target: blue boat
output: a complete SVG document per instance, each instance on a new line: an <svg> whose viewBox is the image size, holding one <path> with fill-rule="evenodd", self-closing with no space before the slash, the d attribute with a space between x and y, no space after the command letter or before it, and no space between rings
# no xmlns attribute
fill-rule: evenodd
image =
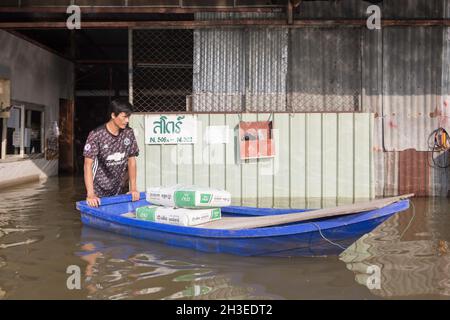
<svg viewBox="0 0 450 320"><path fill-rule="evenodd" d="M371 231L390 217L398 212L403 211L409 208L409 199L400 200L379 209L354 214L267 227L235 230L223 229L213 229L172 225L140 220L122 215L136 210L136 208L151 204L145 200L145 193L141 193L141 200L132 202L131 195L123 195L101 198L101 205L97 208L89 207L85 201L76 202L76 207L81 213L81 219L83 224L91 227L132 237L160 242L172 246L183 247L210 253L224 253L245 256L275 256L282 257L338 255L363 235ZM263 216L305 212L311 210L299 209L280 209L243 207L231 206L222 208L222 215L236 217Z"/></svg>

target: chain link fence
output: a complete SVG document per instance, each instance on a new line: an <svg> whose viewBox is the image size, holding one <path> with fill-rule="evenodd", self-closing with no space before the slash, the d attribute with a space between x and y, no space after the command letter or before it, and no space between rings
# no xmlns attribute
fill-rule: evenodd
<svg viewBox="0 0 450 320"><path fill-rule="evenodd" d="M133 103L137 112L335 112L346 111L351 112L360 110L361 96L361 29L355 28L223 28L152 30L144 29L133 30L132 42L133 62Z"/></svg>
<svg viewBox="0 0 450 320"><path fill-rule="evenodd" d="M192 94L193 64L193 30L188 30L168 29L166 30L134 30L132 38L133 46L133 103L137 112L165 112L169 111L180 112L186 111L188 97Z"/></svg>

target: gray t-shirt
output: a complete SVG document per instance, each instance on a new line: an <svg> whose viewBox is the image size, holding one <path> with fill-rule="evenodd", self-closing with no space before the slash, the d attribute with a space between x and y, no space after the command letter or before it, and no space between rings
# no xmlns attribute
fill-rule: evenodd
<svg viewBox="0 0 450 320"><path fill-rule="evenodd" d="M128 157L138 156L139 151L133 130L128 127L119 131L119 135L115 136L107 130L106 125L103 125L90 132L85 145L83 155L94 160L93 166L94 184L94 191L98 197L114 196L126 192L128 185Z"/></svg>

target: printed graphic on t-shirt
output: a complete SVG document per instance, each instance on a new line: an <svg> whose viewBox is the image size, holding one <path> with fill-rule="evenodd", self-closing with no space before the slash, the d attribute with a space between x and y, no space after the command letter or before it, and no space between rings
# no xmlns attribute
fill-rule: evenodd
<svg viewBox="0 0 450 320"><path fill-rule="evenodd" d="M128 158L134 156L138 156L139 151L135 137L132 129L128 128L119 131L119 135L115 136L108 131L104 125L90 132L84 148L84 156L94 159L93 169L94 179L94 191L98 197L112 196L124 193L127 186L128 178Z"/></svg>

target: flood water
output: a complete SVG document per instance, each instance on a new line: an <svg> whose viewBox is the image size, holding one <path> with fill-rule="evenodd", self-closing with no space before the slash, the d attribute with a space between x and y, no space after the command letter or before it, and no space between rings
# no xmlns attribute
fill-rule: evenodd
<svg viewBox="0 0 450 320"><path fill-rule="evenodd" d="M417 299L450 299L450 200L445 198L414 198L411 209L392 217L372 232L360 239L339 256L307 258L277 258L243 257L221 254L208 254L125 237L84 227L75 208L75 202L84 198L84 187L82 178L60 177L41 182L0 191L0 299ZM69 266L78 266L81 271L81 289L68 290L67 285ZM379 282L373 281L375 273Z"/></svg>

